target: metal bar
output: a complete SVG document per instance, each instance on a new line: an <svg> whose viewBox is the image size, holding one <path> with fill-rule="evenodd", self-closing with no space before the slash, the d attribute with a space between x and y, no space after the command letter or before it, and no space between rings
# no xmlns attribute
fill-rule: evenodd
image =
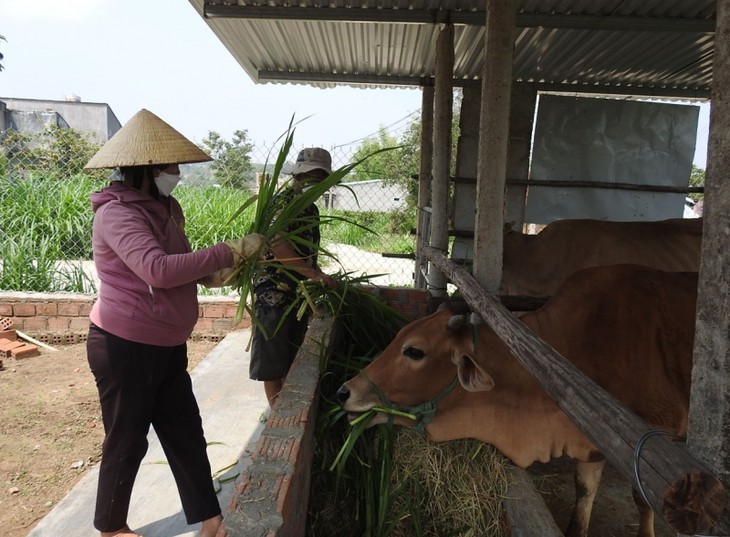
<svg viewBox="0 0 730 537"><path fill-rule="evenodd" d="M374 85L416 87L428 87L434 85L434 78L430 76L393 75L374 73L332 73L326 72L270 70L258 70L257 80L264 82L268 81L273 82L277 81L310 83L315 82L321 83ZM641 86L627 86L615 87L606 85L573 83L537 83L526 81L516 81L514 85L528 85L538 91L560 92L568 94L615 95L646 96L660 98L682 98L706 100L710 98L709 86L705 88L676 88ZM481 84L481 79L472 79L454 78L451 83L455 87L463 87Z"/></svg>

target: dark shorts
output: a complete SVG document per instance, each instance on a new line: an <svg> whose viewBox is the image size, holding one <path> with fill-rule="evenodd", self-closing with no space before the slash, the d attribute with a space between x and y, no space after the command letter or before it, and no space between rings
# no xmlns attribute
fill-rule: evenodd
<svg viewBox="0 0 730 537"><path fill-rule="evenodd" d="M285 378L304 339L308 325L308 317L297 321L295 308L288 314L279 327L279 323L286 312L287 307L261 306L255 306L255 314L258 322L263 327L265 334L254 323L250 357L249 375L252 380L271 381Z"/></svg>

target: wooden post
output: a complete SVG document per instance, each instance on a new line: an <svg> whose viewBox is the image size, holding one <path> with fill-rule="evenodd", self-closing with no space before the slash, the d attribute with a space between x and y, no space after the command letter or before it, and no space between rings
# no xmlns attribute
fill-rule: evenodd
<svg viewBox="0 0 730 537"><path fill-rule="evenodd" d="M496 292L500 286L502 272L504 213L510 104L514 42L514 32L517 8L515 0L487 0L485 57L482 81L482 108L480 122L480 137L477 182L474 257L479 262L474 264L474 274L477 280L491 292Z"/></svg>
<svg viewBox="0 0 730 537"><path fill-rule="evenodd" d="M718 1L717 6L711 110L705 192L703 235L697 306L697 313L688 434L688 445L692 452L727 483L730 479L730 445L727 440L730 429L730 334L728 330L728 317L730 310L730 258L728 252L728 230L730 226L730 183L727 176L730 165L730 3ZM730 513L725 512L724 524L730 526Z"/></svg>
<svg viewBox="0 0 730 537"><path fill-rule="evenodd" d="M430 213L426 209L431 206L431 191L433 156L434 91L434 87L425 85L422 89L421 120L420 165L417 210L416 255L414 285L415 289L424 289L426 285L424 271L427 266L427 262L421 254L421 245L429 243Z"/></svg>
<svg viewBox="0 0 730 537"><path fill-rule="evenodd" d="M446 23L438 36L435 73L435 93L433 147L432 208L430 245L444 252L448 251L448 209L450 170L451 127L453 98L454 32L453 25ZM441 297L446 295L446 283L440 271L428 269L428 286L432 296Z"/></svg>
<svg viewBox="0 0 730 537"><path fill-rule="evenodd" d="M539 338L493 296L486 291L469 273L432 248L424 248L424 254L453 283L460 289L467 302L505 343L518 360L532 375L558 405L594 443L609 462L630 482L635 483L634 462L636 444L651 431L647 424L580 371L550 346ZM687 534L703 533L711 529L724 530L717 522L725 509L726 495L724 484L692 457L685 445L666 440L657 435L647 437L638 459L638 469L646 499L674 530Z"/></svg>

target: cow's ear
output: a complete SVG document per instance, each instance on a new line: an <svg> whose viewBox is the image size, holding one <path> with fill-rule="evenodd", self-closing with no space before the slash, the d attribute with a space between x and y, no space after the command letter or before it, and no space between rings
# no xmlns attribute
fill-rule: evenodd
<svg viewBox="0 0 730 537"><path fill-rule="evenodd" d="M460 354L454 357L454 361L457 368L459 381L465 390L474 392L479 391L490 391L494 386L494 382L491 376L483 369L467 354Z"/></svg>

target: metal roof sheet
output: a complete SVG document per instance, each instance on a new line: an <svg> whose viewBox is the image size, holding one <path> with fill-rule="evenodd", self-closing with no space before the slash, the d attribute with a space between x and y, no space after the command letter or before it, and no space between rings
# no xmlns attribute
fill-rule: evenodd
<svg viewBox="0 0 730 537"><path fill-rule="evenodd" d="M188 0L254 81L304 83L322 87L344 84L371 87L421 85L433 84L436 40L443 22L455 24L454 84L465 85L480 80L484 54L484 31L486 0L361 0L355 4L349 0L304 0L292 5L288 0L247 1ZM709 97L713 59L715 0L518 0L517 28L515 33L514 80L549 90L600 93L629 93L658 96Z"/></svg>

